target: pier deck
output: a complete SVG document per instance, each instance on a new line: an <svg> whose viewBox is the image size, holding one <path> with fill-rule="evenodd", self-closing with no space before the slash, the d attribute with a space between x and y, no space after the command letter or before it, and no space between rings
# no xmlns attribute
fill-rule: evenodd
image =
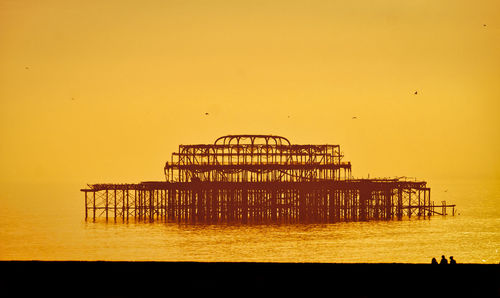
<svg viewBox="0 0 500 298"><path fill-rule="evenodd" d="M81 190L85 193L85 216L94 220L99 217L127 220L132 217L141 220L159 220L214 223L225 222L257 223L268 222L299 223L330 223L344 221L389 220L415 216L425 218L436 214L447 215L450 208L453 216L455 205L443 203L437 205L431 200L430 191L425 182L390 180L363 180L299 182L172 182L144 182L137 184L95 184Z"/></svg>

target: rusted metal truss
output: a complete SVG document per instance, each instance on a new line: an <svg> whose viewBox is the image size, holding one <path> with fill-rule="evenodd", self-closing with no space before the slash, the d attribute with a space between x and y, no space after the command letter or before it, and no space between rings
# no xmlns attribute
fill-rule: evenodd
<svg viewBox="0 0 500 298"><path fill-rule="evenodd" d="M336 180L349 179L351 169L351 163L341 161L343 156L340 151L340 145L292 145L285 137L261 135L232 135L219 138L212 145L180 145L178 153L173 153L171 162L166 164L164 168L167 182L186 182L193 178L203 181L217 181L232 182L253 181L264 182L297 181Z"/></svg>
<svg viewBox="0 0 500 298"><path fill-rule="evenodd" d="M143 182L138 184L94 184L82 190L85 194L85 217L95 219L99 217L129 219L130 217L142 220L164 220L211 223L228 222L251 223L283 222L290 223L308 223L399 219L414 216L425 218L435 214L446 215L446 207L454 209L455 205L448 205L444 202L437 207L430 199L430 190L424 181L411 181L399 179L355 179L351 177L351 163L342 161L343 156L339 145L293 145L284 137L268 135L228 135L217 139L214 144L192 145L180 145L178 152L172 154L172 159L164 167L166 181Z"/></svg>

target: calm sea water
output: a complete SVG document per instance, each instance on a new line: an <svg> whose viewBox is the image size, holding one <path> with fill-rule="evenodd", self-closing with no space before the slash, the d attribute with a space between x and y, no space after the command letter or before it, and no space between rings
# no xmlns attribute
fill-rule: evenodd
<svg viewBox="0 0 500 298"><path fill-rule="evenodd" d="M452 256L460 263L500 263L500 181L428 181L432 191L432 199L437 202L444 200L456 204L459 215L446 217L436 216L429 220L417 219L385 222L381 221L341 223L316 225L194 225L171 223L116 222L112 221L85 222L83 196L79 191L80 185L9 185L0 199L0 260L118 260L137 261L142 260L165 261L248 261L271 262L353 262L375 263L384 262L429 263L432 257L439 259L441 255Z"/></svg>

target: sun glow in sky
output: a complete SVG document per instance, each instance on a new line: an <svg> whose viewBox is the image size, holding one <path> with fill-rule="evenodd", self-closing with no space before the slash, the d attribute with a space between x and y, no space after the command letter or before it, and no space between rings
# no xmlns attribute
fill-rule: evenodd
<svg viewBox="0 0 500 298"><path fill-rule="evenodd" d="M433 178L500 178L500 1L389 1L94 1L50 0L46 1L0 0L0 183L5 184L27 181L46 183L64 182L78 184L109 182L134 182L163 179L163 165L180 144L211 143L219 136L229 134L281 134L297 144L340 144L346 159L352 162L354 177L410 176L426 180Z"/></svg>

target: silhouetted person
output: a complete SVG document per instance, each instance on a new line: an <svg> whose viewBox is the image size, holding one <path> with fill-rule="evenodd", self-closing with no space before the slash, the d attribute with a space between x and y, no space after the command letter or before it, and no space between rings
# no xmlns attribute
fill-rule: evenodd
<svg viewBox="0 0 500 298"><path fill-rule="evenodd" d="M453 257L454 256L450 256L450 264L456 264L456 262Z"/></svg>
<svg viewBox="0 0 500 298"><path fill-rule="evenodd" d="M436 259L437 258L432 258L432 260L431 264L434 265L438 265L438 263Z"/></svg>
<svg viewBox="0 0 500 298"><path fill-rule="evenodd" d="M444 255L443 254L440 262L440 265L444 265L448 264L448 260L446 259Z"/></svg>

